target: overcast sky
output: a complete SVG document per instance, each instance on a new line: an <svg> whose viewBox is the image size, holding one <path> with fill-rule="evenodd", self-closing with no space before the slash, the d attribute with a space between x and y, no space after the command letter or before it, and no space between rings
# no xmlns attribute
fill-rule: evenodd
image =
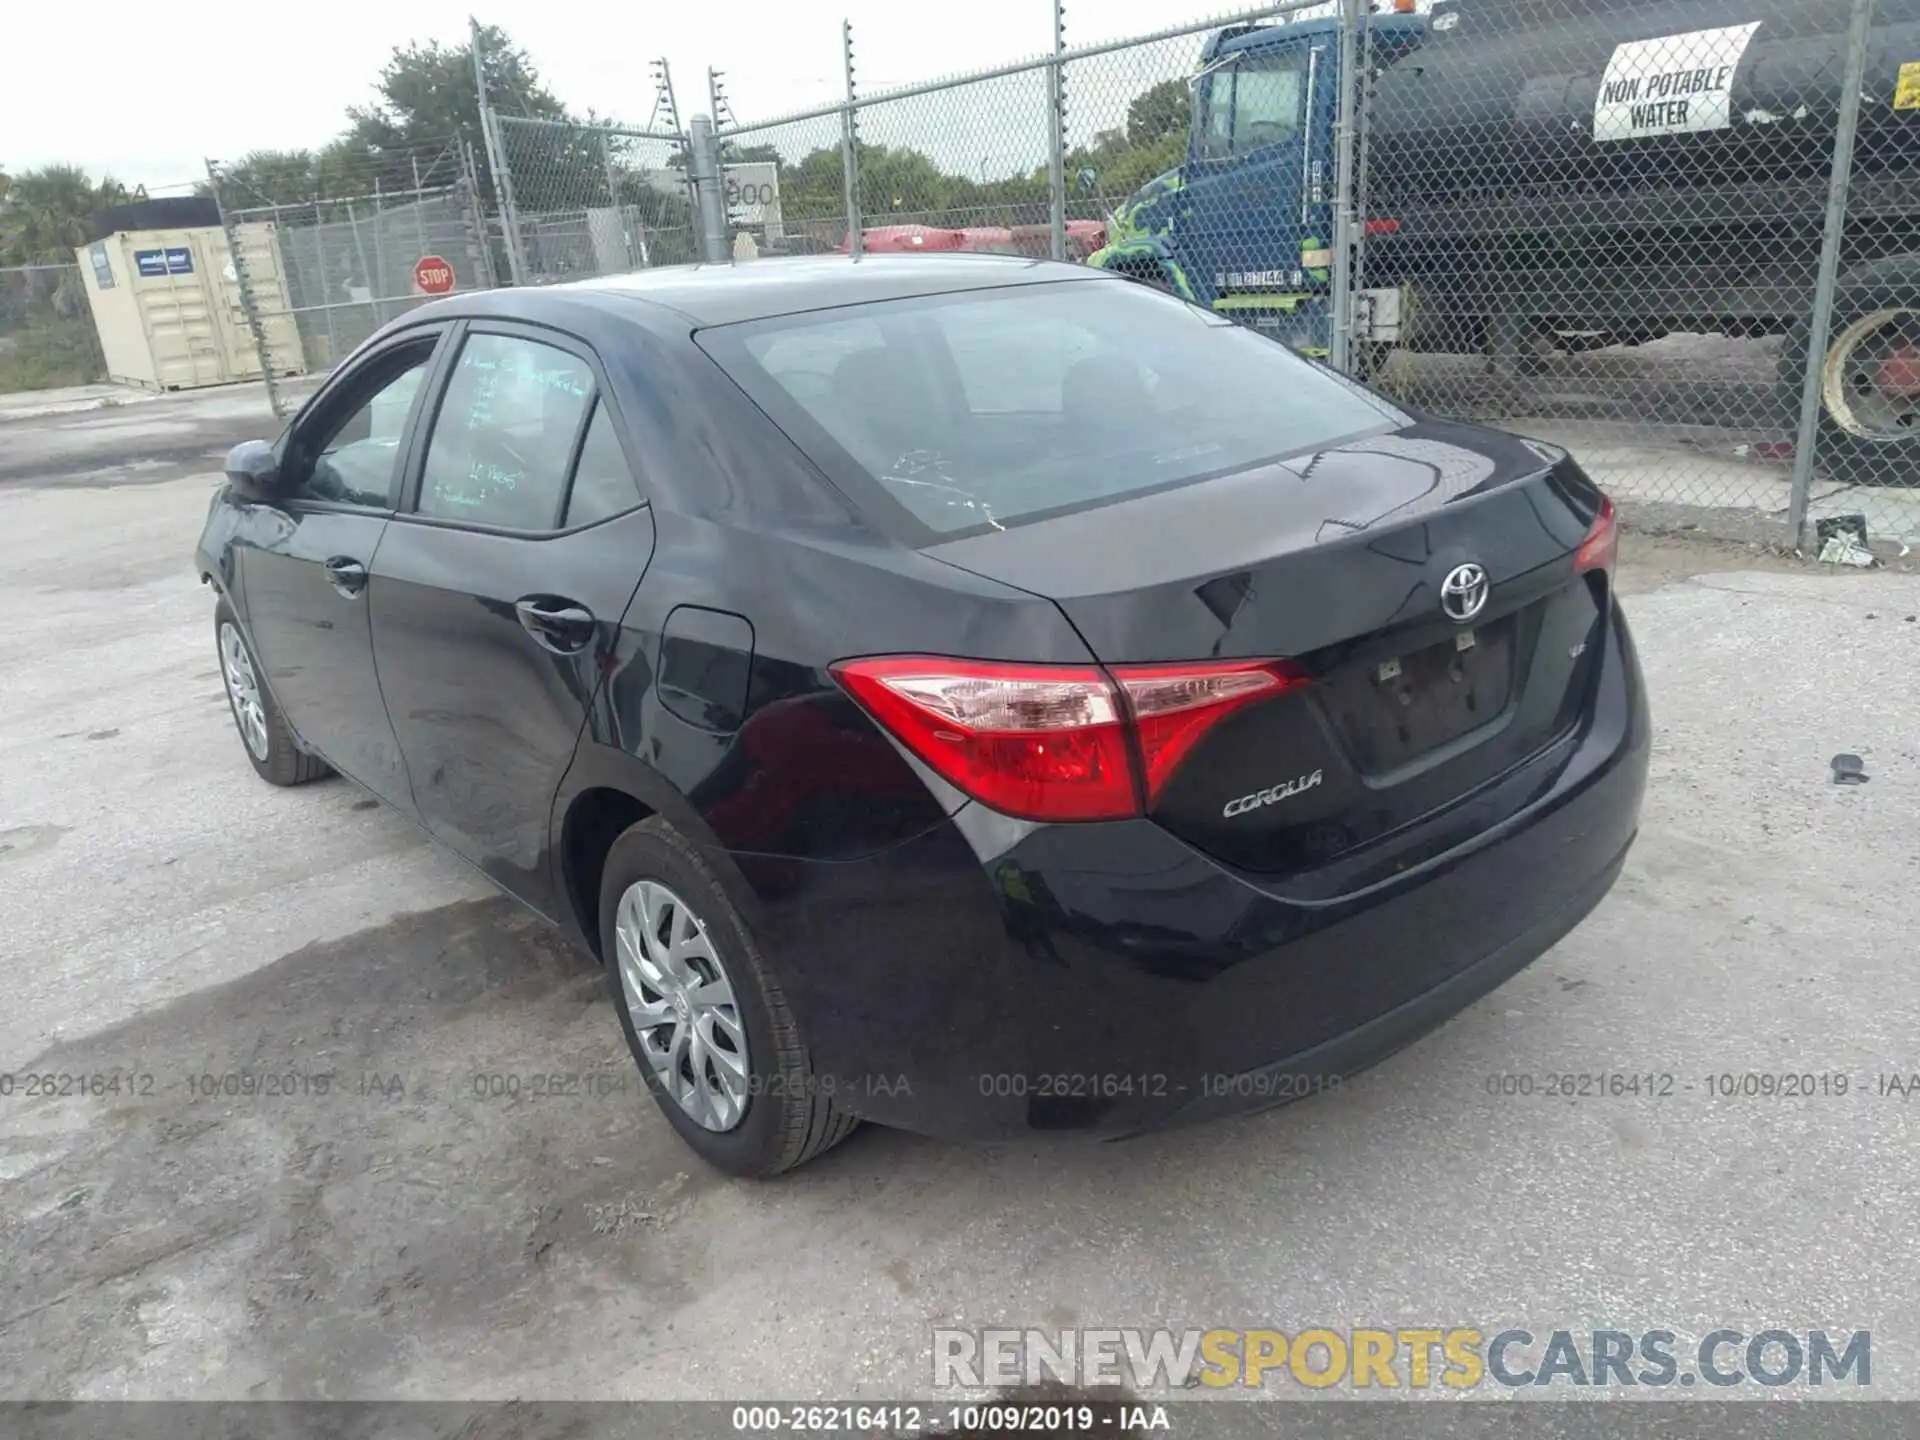
<svg viewBox="0 0 1920 1440"><path fill-rule="evenodd" d="M606 4L583 0L504 5L497 0L331 0L323 5L201 0L157 8L148 0L96 0L79 8L0 1L7 8L0 72L0 166L13 170L63 161L157 189L202 178L206 156L231 160L253 148L315 147L343 128L345 107L372 99L371 83L394 47L413 41L463 42L470 11L505 28L530 55L552 91L573 108L643 124L651 107L648 60L669 58L683 115L706 110L706 67L722 68L734 110L742 120L831 102L840 92L840 20L854 24L861 89L870 90L1008 62L1051 47L1049 0L969 0L958 6L878 0L732 0L728 3ZM1160 29L1220 12L1220 0L1068 0L1069 45ZM1115 89L1132 77L1113 72Z"/></svg>

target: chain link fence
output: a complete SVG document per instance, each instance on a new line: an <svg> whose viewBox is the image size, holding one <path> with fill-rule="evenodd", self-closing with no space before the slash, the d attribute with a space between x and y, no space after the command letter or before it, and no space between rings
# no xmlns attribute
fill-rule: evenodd
<svg viewBox="0 0 1920 1440"><path fill-rule="evenodd" d="M0 394L94 383L105 378L104 362L78 265L47 264L0 268Z"/></svg>
<svg viewBox="0 0 1920 1440"><path fill-rule="evenodd" d="M1045 254L1051 210L1049 123L1049 67L1043 65L892 99L877 97L857 108L857 203L869 250L884 250L927 238L923 231L982 231L971 248L988 248L1012 240L1014 231L1039 236L1039 253Z"/></svg>
<svg viewBox="0 0 1920 1440"><path fill-rule="evenodd" d="M719 163L750 168L780 216L780 240L763 232L765 210L726 216L736 254L820 247L866 251L1007 250L1089 262L1186 296L1441 416L1492 423L1572 450L1641 527L1684 527L1770 543L1861 524L1873 539L1920 540L1920 0L1341 0L1265 7L1124 42L1078 47L975 75L861 96L849 31L846 95L816 109L760 122L721 116Z"/></svg>
<svg viewBox="0 0 1920 1440"><path fill-rule="evenodd" d="M1899 54L1920 59L1920 34L1893 23L1899 4L1860 37L1887 60L1877 76L1849 35L1853 0L1747 0L1626 7L1561 0L1446 2L1423 16L1369 16L1361 39L1375 69L1361 93L1359 291L1386 291L1398 303L1392 343L1377 341L1360 319L1353 359L1379 386L1426 410L1499 424L1569 448L1643 522L1761 532L1776 522L1868 508L1882 531L1913 534L1920 510L1878 488L1919 482L1919 332L1893 314L1851 339L1845 328L1880 304L1842 282L1831 317L1845 382L1829 398L1795 488L1808 343L1821 285L1842 134L1857 118L1856 175L1839 274L1889 254L1920 252L1912 193L1898 199L1906 230L1879 224L1887 194L1871 195L1890 164L1920 179L1920 120L1894 110ZM1242 64L1285 74L1290 48L1280 42L1249 48ZM1896 358L1903 344L1914 357L1910 375Z"/></svg>
<svg viewBox="0 0 1920 1440"><path fill-rule="evenodd" d="M698 260L700 254L685 140L677 133L494 115L505 178L496 226L501 234L499 246L510 273L517 264L517 284L546 284Z"/></svg>
<svg viewBox="0 0 1920 1440"><path fill-rule="evenodd" d="M1326 361L1422 411L1495 424L1572 450L1637 523L1790 543L1858 527L1874 539L1920 540L1920 0L1320 0L1262 7L1126 40L1069 48L1056 3L1053 53L971 75L862 96L852 32L843 26L846 91L801 113L739 122L709 74L716 128L680 127L663 64L656 128L537 120L482 111L493 194L485 205L474 153L458 141L356 158L332 153L326 173L294 176L209 166L268 375L323 370L435 287L542 284L690 261L821 252L1001 251L1089 263L1177 293ZM94 374L99 361L71 266L0 272L0 378Z"/></svg>
<svg viewBox="0 0 1920 1440"><path fill-rule="evenodd" d="M350 157L330 155L326 168L309 174L209 162L209 181L236 265L234 277L276 412L287 409L274 382L292 375L324 374L386 323L440 295L497 284L474 179L472 156L457 138L444 143Z"/></svg>
<svg viewBox="0 0 1920 1440"><path fill-rule="evenodd" d="M844 116L838 111L729 127L721 136L717 147L729 241L737 251L748 248L737 237L747 235L754 253L778 255L843 251L848 243L845 143ZM766 205L768 176L773 187L771 209Z"/></svg>
<svg viewBox="0 0 1920 1440"><path fill-rule="evenodd" d="M1833 205L1821 250L1823 272L1812 312L1787 328L1780 371L1785 399L1806 399L1800 443L1811 441L1814 460L1809 512L1815 524L1844 525L1849 512L1865 519L1870 533L1920 540L1920 0L1854 0L1849 42L1829 70L1839 69L1846 103L1839 110ZM1837 50L1831 29L1821 48Z"/></svg>

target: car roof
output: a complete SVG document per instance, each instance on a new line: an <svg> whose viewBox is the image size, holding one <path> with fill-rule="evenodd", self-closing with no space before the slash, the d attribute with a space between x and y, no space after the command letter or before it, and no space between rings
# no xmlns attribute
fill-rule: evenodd
<svg viewBox="0 0 1920 1440"><path fill-rule="evenodd" d="M548 295L616 307L638 300L670 308L699 326L728 324L869 302L1030 284L1111 278L1108 273L1083 266L1015 256L951 252L916 255L762 257L740 263L665 267L538 288L486 292L488 296L530 303L529 314L537 308L537 297Z"/></svg>

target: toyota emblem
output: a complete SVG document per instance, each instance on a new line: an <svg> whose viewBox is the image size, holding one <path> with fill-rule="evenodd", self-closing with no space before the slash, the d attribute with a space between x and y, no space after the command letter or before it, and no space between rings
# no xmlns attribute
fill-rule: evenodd
<svg viewBox="0 0 1920 1440"><path fill-rule="evenodd" d="M1456 622L1466 623L1474 619L1485 607L1490 587L1488 575L1481 565L1469 562L1456 567L1447 574L1440 587L1441 606L1445 613Z"/></svg>

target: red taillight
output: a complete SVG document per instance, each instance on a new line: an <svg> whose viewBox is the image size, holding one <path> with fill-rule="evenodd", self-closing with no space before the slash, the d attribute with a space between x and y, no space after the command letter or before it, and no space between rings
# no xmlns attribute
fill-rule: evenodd
<svg viewBox="0 0 1920 1440"><path fill-rule="evenodd" d="M1138 738L1145 771L1146 806L1151 810L1167 780L1201 737L1228 715L1250 703L1309 683L1305 674L1282 662L1114 667L1113 673L1126 695Z"/></svg>
<svg viewBox="0 0 1920 1440"><path fill-rule="evenodd" d="M1247 703L1307 683L1304 675L1278 661L1100 667L961 660L938 657L883 657L835 664L834 677L908 750L965 793L1006 814L1055 822L1120 818L1140 814L1142 793L1149 808L1179 764L1208 729ZM1145 775L1136 777L1135 747Z"/></svg>
<svg viewBox="0 0 1920 1440"><path fill-rule="evenodd" d="M1133 814L1137 810L1124 722L1109 681L1096 666L1025 665L917 657L889 657L845 662L832 668L837 680L906 748L956 787L996 809L1025 818L1060 820L1104 819Z"/></svg>
<svg viewBox="0 0 1920 1440"><path fill-rule="evenodd" d="M1575 575L1597 569L1610 572L1615 567L1618 545L1618 531L1615 507L1610 498L1603 495L1599 510L1575 556Z"/></svg>

